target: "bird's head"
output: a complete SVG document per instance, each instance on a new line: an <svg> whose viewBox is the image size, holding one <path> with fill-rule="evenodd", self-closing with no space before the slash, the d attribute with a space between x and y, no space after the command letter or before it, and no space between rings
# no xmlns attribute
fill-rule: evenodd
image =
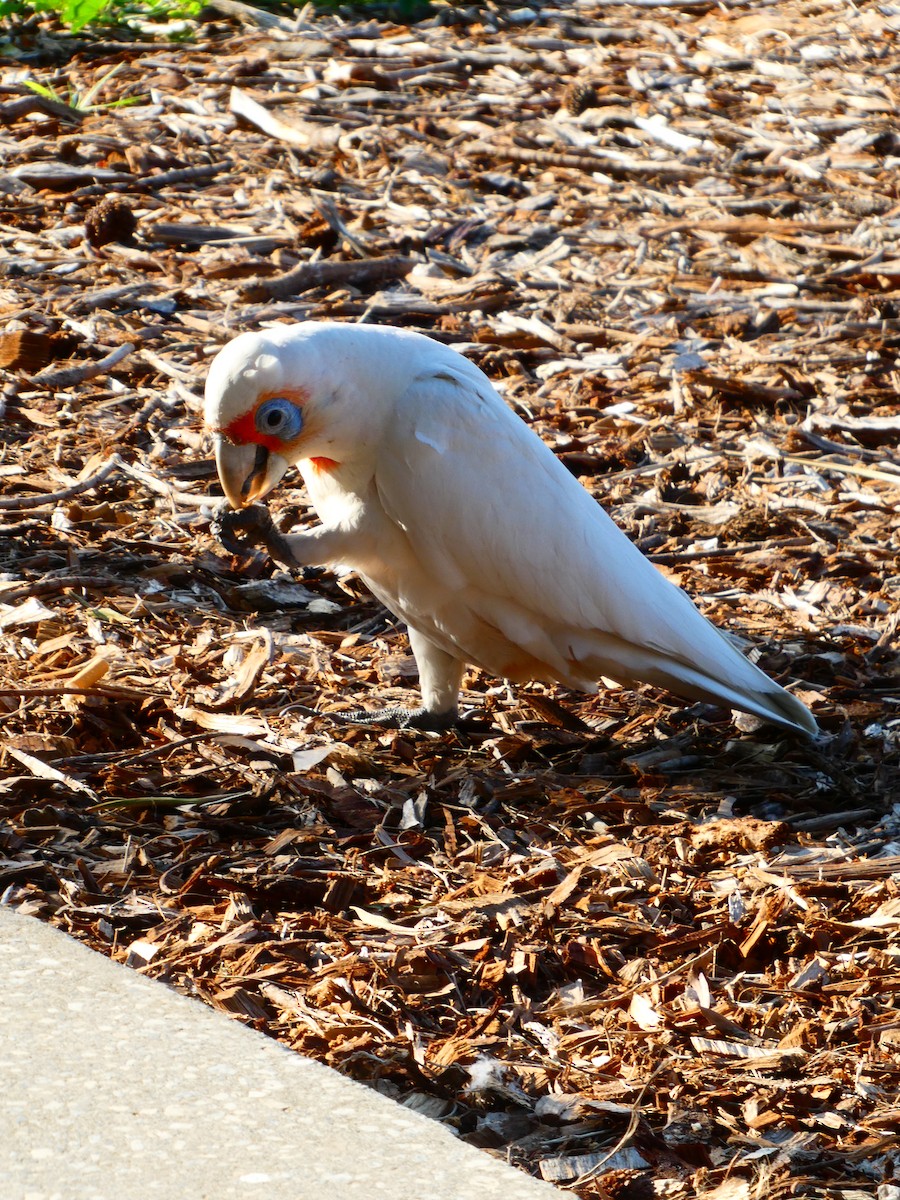
<svg viewBox="0 0 900 1200"><path fill-rule="evenodd" d="M214 359L207 379L205 393L205 423L214 435L216 465L223 489L232 507L240 508L266 496L291 466L320 452L326 456L329 439L324 433L323 409L328 398L328 387L317 368L318 354L303 354L302 326L290 326L259 333L246 333L231 341Z"/></svg>

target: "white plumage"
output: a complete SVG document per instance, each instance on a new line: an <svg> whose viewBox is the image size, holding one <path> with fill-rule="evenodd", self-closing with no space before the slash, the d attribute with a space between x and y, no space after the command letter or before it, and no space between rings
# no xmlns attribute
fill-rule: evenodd
<svg viewBox="0 0 900 1200"><path fill-rule="evenodd" d="M242 335L225 347L212 363L206 387L206 421L216 436L217 465L226 495L235 508L263 497L296 462L322 525L286 539L298 564L354 568L388 608L407 623L420 674L424 705L419 723L442 723L456 715L461 673L468 662L511 680L554 680L576 689L595 692L600 675L628 684L650 682L686 698L724 704L814 736L818 726L807 708L747 660L635 547L533 431L508 408L479 369L458 353L420 334L380 327L308 322Z"/></svg>

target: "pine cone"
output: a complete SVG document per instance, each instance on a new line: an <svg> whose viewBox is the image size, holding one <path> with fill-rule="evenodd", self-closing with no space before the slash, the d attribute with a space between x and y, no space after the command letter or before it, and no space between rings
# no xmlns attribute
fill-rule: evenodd
<svg viewBox="0 0 900 1200"><path fill-rule="evenodd" d="M133 211L125 201L117 197L107 197L88 211L85 218L85 238L92 247L98 248L112 242L128 244L132 241L137 222Z"/></svg>
<svg viewBox="0 0 900 1200"><path fill-rule="evenodd" d="M571 114L576 116L591 108L596 106L598 97L596 86L593 82L577 80L568 85L563 95L563 107Z"/></svg>

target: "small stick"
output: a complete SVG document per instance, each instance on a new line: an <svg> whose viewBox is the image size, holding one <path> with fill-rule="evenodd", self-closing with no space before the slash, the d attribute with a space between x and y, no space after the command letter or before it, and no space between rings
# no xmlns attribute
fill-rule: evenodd
<svg viewBox="0 0 900 1200"><path fill-rule="evenodd" d="M309 125L305 127L286 123L250 97L247 93L236 87L231 88L229 106L231 112L245 120L269 136L285 143L296 146L302 150L321 150L334 146L344 131L338 126L319 126Z"/></svg>
<svg viewBox="0 0 900 1200"><path fill-rule="evenodd" d="M141 408L121 429L119 435L120 440L135 429L146 426L153 415L160 409L166 410L173 402L157 392L151 395Z"/></svg>
<svg viewBox="0 0 900 1200"><path fill-rule="evenodd" d="M404 256L387 256L348 262L325 261L301 264L285 274L268 279L258 278L249 280L242 290L244 297L251 301L261 301L271 299L285 299L322 285L366 284L402 277L409 273L417 262L415 258Z"/></svg>
<svg viewBox="0 0 900 1200"><path fill-rule="evenodd" d="M626 179L639 176L685 179L715 177L715 172L711 168L693 166L669 160L657 162L645 159L638 160L622 154L605 154L601 151L568 151L560 152L509 145L492 145L481 143L466 149L468 153L478 156L546 167L556 167L593 172L602 172L616 178Z"/></svg>
<svg viewBox="0 0 900 1200"><path fill-rule="evenodd" d="M84 688L62 686L54 687L42 687L0 688L0 697L28 699L32 698L62 696L104 697L110 699L125 699L146 700L150 698L163 698L164 693L137 689L124 686L110 684Z"/></svg>
<svg viewBox="0 0 900 1200"><path fill-rule="evenodd" d="M109 590L115 582L112 576L97 574L93 575L79 574L73 575L51 574L7 589L0 585L0 604L10 604L25 597L42 596L66 589L101 590Z"/></svg>
<svg viewBox="0 0 900 1200"><path fill-rule="evenodd" d="M128 181L127 190L155 191L162 188L188 183L198 183L230 169L232 165L231 160L224 160L218 163L202 164L194 167L182 168L158 174L151 174ZM117 185L114 190L122 190L122 185Z"/></svg>
<svg viewBox="0 0 900 1200"><path fill-rule="evenodd" d="M216 503L217 498L206 495L199 495L178 489L158 478L149 471L130 463L120 462L120 466L123 473L139 482L151 491L168 499L171 503L199 509Z"/></svg>
<svg viewBox="0 0 900 1200"><path fill-rule="evenodd" d="M856 464L835 462L827 460L779 453L768 456L771 461L775 461L803 465L823 473L850 474L865 478L900 486L900 475L887 470L881 470ZM724 454L729 457L742 459L746 457L742 452L725 450Z"/></svg>
<svg viewBox="0 0 900 1200"><path fill-rule="evenodd" d="M22 510L38 508L48 504L64 501L89 490L105 480L123 465L119 457L114 453L100 469L85 479L57 492L21 497L8 497L0 498L0 510Z"/></svg>
<svg viewBox="0 0 900 1200"><path fill-rule="evenodd" d="M135 346L131 343L124 343L98 361L83 363L74 367L41 371L31 377L31 382L45 387L62 389L74 387L86 381L105 374L130 354L134 352Z"/></svg>
<svg viewBox="0 0 900 1200"><path fill-rule="evenodd" d="M33 94L0 105L0 124L9 124L33 113L38 113L59 118L76 124L83 120L85 113L66 104L46 97Z"/></svg>
<svg viewBox="0 0 900 1200"><path fill-rule="evenodd" d="M114 762L118 763L143 761L195 743L221 737L234 736L229 734L209 731L177 739L147 750L131 752L123 751L103 752L96 754L85 754L68 756L52 760L52 766L71 765L83 762Z"/></svg>

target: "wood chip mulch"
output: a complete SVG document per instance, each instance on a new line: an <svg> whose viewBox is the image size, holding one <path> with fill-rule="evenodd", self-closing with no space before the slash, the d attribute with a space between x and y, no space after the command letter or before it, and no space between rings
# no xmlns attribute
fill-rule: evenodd
<svg viewBox="0 0 900 1200"><path fill-rule="evenodd" d="M900 1103L900 527L898 15L894 5L812 2L446 7L410 28L360 16L262 16L232 0L183 43L145 33L72 38L44 16L8 25L0 114L2 453L0 457L0 894L11 905L452 1127L462 1138L584 1198L896 1197ZM771 675L795 681L832 740L820 748L710 709L619 689L587 698L536 685L515 691L473 670L465 680L469 728L442 737L339 726L324 713L414 698L415 675L404 634L353 577L292 580L261 552L231 557L210 529L220 493L198 413L207 363L229 336L276 321L312 317L388 323L424 330L470 354L643 549L720 625L742 635ZM286 484L271 501L283 525L306 521L305 494ZM26 78L54 86L57 100L28 91Z"/></svg>

